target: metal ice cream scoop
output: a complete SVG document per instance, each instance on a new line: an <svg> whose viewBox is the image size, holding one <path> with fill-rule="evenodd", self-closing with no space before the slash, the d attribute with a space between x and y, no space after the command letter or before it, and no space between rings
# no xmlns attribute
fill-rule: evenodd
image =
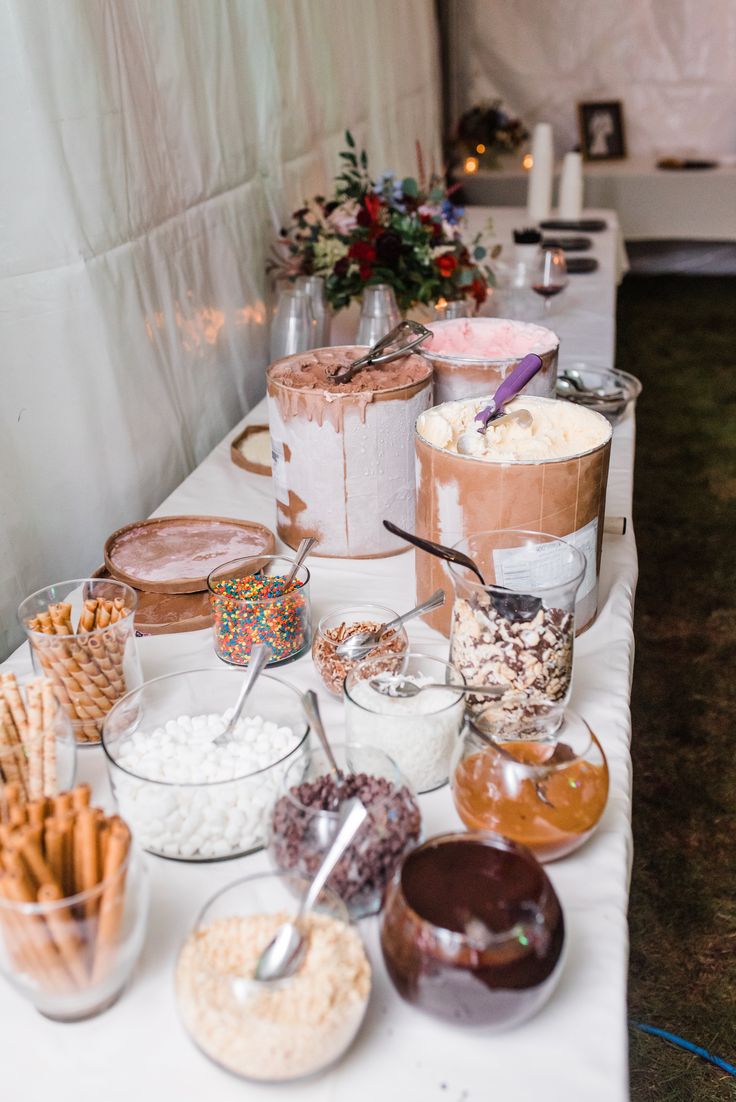
<svg viewBox="0 0 736 1102"><path fill-rule="evenodd" d="M405 356L433 335L431 331L419 323L411 320L404 320L373 346L365 355L345 366L339 366L329 372L330 379L337 383L348 383L358 371L367 366L386 363Z"/></svg>
<svg viewBox="0 0 736 1102"><path fill-rule="evenodd" d="M502 382L494 394L489 405L485 407L475 416L474 421L480 423L476 433L485 434L489 426L503 418L513 417L525 425L531 424L532 418L528 411L516 411L512 414L504 414L504 407L526 386L542 367L542 360L537 354L527 354ZM474 433L469 431L459 436L456 447L459 454L473 454Z"/></svg>

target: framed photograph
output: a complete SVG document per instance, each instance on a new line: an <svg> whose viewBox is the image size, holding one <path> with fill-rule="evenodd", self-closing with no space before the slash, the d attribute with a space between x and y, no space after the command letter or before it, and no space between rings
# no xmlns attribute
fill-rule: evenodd
<svg viewBox="0 0 736 1102"><path fill-rule="evenodd" d="M620 159L626 156L622 105L621 101L578 103L578 119L580 138L580 147L585 161L595 161Z"/></svg>

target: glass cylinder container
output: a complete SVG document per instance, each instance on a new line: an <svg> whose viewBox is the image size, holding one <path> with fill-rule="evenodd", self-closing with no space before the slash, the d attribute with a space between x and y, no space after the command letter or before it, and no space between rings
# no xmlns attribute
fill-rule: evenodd
<svg viewBox="0 0 736 1102"><path fill-rule="evenodd" d="M159 856L191 861L226 859L251 852L263 846L273 805L281 789L285 771L306 740L309 728L303 717L300 691L273 676L261 675L249 695L242 718L232 735L221 745L213 745L213 739L225 729L246 674L240 671L223 668L190 670L150 680L119 702L107 717L102 739L112 791L119 807L144 849Z"/></svg>
<svg viewBox="0 0 736 1102"><path fill-rule="evenodd" d="M409 785L391 758L380 750L367 746L333 744L332 749L343 779L337 780L323 749L309 748L291 764L284 778L283 794L274 807L268 846L270 858L278 869L291 872L303 878L304 886L314 876L338 829L340 803L357 795L370 813L326 883L342 898L354 918L376 913L380 908L385 887L403 853L418 841L421 829L420 812Z"/></svg>
<svg viewBox="0 0 736 1102"><path fill-rule="evenodd" d="M355 345L373 346L402 320L393 289L389 284L379 283L366 286L363 292L360 318Z"/></svg>
<svg viewBox="0 0 736 1102"><path fill-rule="evenodd" d="M218 567L207 577L213 614L213 635L215 651L220 659L234 665L247 665L251 649L255 644L265 644L271 649L272 657L267 665L276 666L294 660L308 649L311 637L310 573L305 565L300 566L289 588L285 589L286 578L294 564L294 557L271 555L234 560Z"/></svg>
<svg viewBox="0 0 736 1102"><path fill-rule="evenodd" d="M319 348L330 346L330 334L332 315L325 296L325 281L323 276L317 275L299 276L296 281L296 288L305 290L309 298L313 315L315 320L315 326L314 347Z"/></svg>
<svg viewBox="0 0 736 1102"><path fill-rule="evenodd" d="M309 293L305 287L289 286L281 290L271 328L270 347L271 360L275 361L289 355L306 351L317 346L316 335L316 324Z"/></svg>
<svg viewBox="0 0 736 1102"><path fill-rule="evenodd" d="M337 656L337 647L355 634L365 631L376 631L399 615L386 607L367 603L334 610L322 617L314 637L312 655L315 667L326 689L334 696L341 696L345 676L361 661ZM389 632L370 653L371 655L404 653L408 647L408 638L404 628Z"/></svg>
<svg viewBox="0 0 736 1102"><path fill-rule="evenodd" d="M467 298L450 300L440 299L434 304L434 319L440 321L458 318L465 318L470 317L471 311L470 304Z"/></svg>
<svg viewBox="0 0 736 1102"><path fill-rule="evenodd" d="M570 692L572 673L575 597L586 571L586 556L570 543L542 533L508 530L472 535L454 546L474 560L485 580L483 585L470 569L455 563L448 566L455 590L451 627L450 660L469 683L502 688L502 693L494 697L467 696L467 709L481 720L485 731L507 737L550 737L561 723Z"/></svg>
<svg viewBox="0 0 736 1102"><path fill-rule="evenodd" d="M54 796L73 787L76 769L76 740L71 721L54 697L50 718L42 712L43 724L40 728L18 732L14 722L5 726L0 721L0 822L8 820L13 806Z"/></svg>
<svg viewBox="0 0 736 1102"><path fill-rule="evenodd" d="M581 846L593 833L605 810L609 786L609 773L603 749L584 719L568 709L554 740L522 740L493 738L469 717L455 752L452 768L452 792L457 812L468 829L494 831L527 846L540 861L551 861L569 854Z"/></svg>
<svg viewBox="0 0 736 1102"><path fill-rule="evenodd" d="M316 1074L340 1059L358 1033L368 1005L372 972L360 938L341 900L324 888L312 912L299 922L308 940L307 952L297 972L272 984L253 981L256 962L282 923L295 918L295 899L303 891L300 879L286 875L262 874L243 878L219 891L202 909L179 955L176 971L176 996L181 1020L194 1043L216 1064L246 1079L263 1082L287 1082Z"/></svg>
<svg viewBox="0 0 736 1102"><path fill-rule="evenodd" d="M465 704L463 694L453 690L451 686L464 684L464 678L452 665L438 658L416 653L408 653L402 656L384 657L369 656L355 666L346 678L344 688L346 733L348 742L376 746L391 756L416 793L428 792L447 782L451 758L462 726ZM431 683L440 687L425 690L412 697L395 696L396 687L406 683L420 688Z"/></svg>
<svg viewBox="0 0 736 1102"><path fill-rule="evenodd" d="M0 893L0 971L16 990L46 1016L58 1021L78 1021L98 1014L114 1004L130 978L144 941L149 897L147 869L135 848L130 848L124 863L115 874L88 891L49 902L21 902Z"/></svg>
<svg viewBox="0 0 736 1102"><path fill-rule="evenodd" d="M407 855L394 876L386 896L381 929L381 946L388 974L401 997L427 1013L458 1025L500 1029L518 1025L533 1015L549 998L561 972L565 933L562 909L547 875L529 851L507 839L486 833L474 834L447 834L433 837Z"/></svg>
<svg viewBox="0 0 736 1102"><path fill-rule="evenodd" d="M34 670L52 681L57 698L71 720L79 744L98 744L104 718L117 700L143 681L136 643L134 617L139 595L130 586L112 579L78 579L57 583L39 590L24 600L18 609L18 618L28 637ZM99 623L87 631L84 624Z"/></svg>

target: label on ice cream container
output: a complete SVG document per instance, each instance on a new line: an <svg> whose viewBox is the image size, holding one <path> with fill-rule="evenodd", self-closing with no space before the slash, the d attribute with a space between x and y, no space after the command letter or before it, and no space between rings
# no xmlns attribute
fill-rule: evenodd
<svg viewBox="0 0 736 1102"><path fill-rule="evenodd" d="M284 504L288 505L289 500L288 487L286 472L286 463L283 443L272 438L271 443L272 471L272 476L275 494L276 499Z"/></svg>
<svg viewBox="0 0 736 1102"><path fill-rule="evenodd" d="M542 543L516 548L494 549L493 558L497 584L516 590L533 589L555 585L566 572L563 568L565 551L553 543ZM594 589L596 582L596 556L598 519L596 518L580 529L560 538L573 545L586 556L586 570L575 600L579 602Z"/></svg>

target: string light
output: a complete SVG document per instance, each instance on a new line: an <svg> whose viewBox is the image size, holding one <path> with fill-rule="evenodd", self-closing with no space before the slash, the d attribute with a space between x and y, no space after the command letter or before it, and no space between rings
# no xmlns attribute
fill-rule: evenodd
<svg viewBox="0 0 736 1102"><path fill-rule="evenodd" d="M466 174L472 174L477 172L479 166L478 163L478 158L471 156L465 159L464 167Z"/></svg>
<svg viewBox="0 0 736 1102"><path fill-rule="evenodd" d="M532 169L533 163L533 155L530 153L526 153L522 159L522 167L528 171Z"/></svg>
<svg viewBox="0 0 736 1102"><path fill-rule="evenodd" d="M479 143L476 147L476 152L480 155L484 154L486 150L486 147L483 143Z"/></svg>

